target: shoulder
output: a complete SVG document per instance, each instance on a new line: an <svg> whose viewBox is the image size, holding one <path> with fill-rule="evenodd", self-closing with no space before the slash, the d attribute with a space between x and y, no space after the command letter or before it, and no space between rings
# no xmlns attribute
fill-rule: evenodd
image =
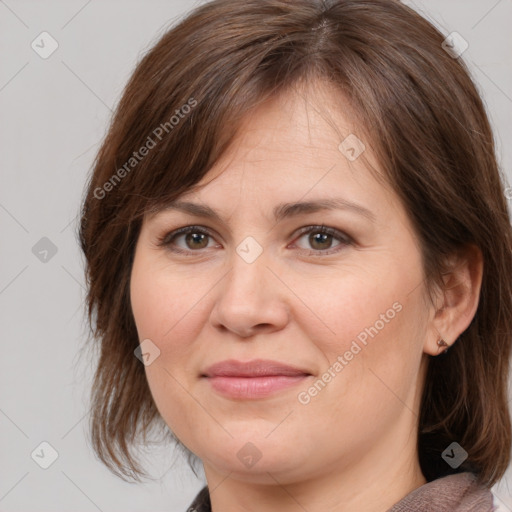
<svg viewBox="0 0 512 512"><path fill-rule="evenodd" d="M476 476L468 471L443 477L427 483L413 491L393 506L388 512L410 512L414 511L429 512L490 512L494 510L492 493L488 488L478 483Z"/></svg>

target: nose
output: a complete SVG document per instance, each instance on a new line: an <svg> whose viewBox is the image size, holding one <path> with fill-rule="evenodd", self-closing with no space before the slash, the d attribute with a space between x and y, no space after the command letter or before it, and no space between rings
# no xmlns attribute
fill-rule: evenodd
<svg viewBox="0 0 512 512"><path fill-rule="evenodd" d="M213 326L217 329L231 332L242 338L247 338L260 333L269 333L283 329L289 321L289 311L285 286L279 281L268 267L269 262L262 256L252 263L248 263L237 254L233 254L231 268L216 288L215 302L211 312L210 320Z"/></svg>

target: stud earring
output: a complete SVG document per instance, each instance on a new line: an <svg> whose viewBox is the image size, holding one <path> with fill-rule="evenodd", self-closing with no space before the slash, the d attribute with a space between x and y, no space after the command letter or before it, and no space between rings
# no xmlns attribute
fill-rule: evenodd
<svg viewBox="0 0 512 512"><path fill-rule="evenodd" d="M442 352L442 353L446 353L448 351L449 347L449 345L441 338L437 341L437 345L441 348L446 347Z"/></svg>

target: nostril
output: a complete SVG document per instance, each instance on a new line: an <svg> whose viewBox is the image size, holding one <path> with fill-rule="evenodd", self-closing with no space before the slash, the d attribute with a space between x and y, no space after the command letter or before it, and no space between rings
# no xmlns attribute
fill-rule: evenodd
<svg viewBox="0 0 512 512"><path fill-rule="evenodd" d="M271 324L267 323L260 323L255 326L255 329L260 329L258 330L265 329L271 326Z"/></svg>

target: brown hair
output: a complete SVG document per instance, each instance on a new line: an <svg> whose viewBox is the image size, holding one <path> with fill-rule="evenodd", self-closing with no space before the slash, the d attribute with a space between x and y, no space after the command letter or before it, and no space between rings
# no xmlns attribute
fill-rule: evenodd
<svg viewBox="0 0 512 512"><path fill-rule="evenodd" d="M472 323L445 356L430 358L419 418L418 445L421 468L428 481L456 471L472 470L489 487L502 477L510 460L511 432L507 388L512 331L512 240L509 213L496 159L492 132L482 101L461 58L455 59L441 47L445 36L413 10L393 0L251 0L245 1L215 0L196 9L168 33L141 59L125 90L95 163L83 206L79 237L85 257L88 288L88 316L100 353L93 384L90 429L95 454L116 474L137 480L144 473L132 451L142 433L163 422L151 396L143 366L133 353L139 343L130 304L129 283L135 246L145 212L160 207L196 185L228 147L244 115L251 108L302 80L322 78L333 84L348 101L387 178L403 202L421 242L426 284L441 283L444 257L468 244L475 244L483 253L484 271L479 305ZM455 471L440 457L442 451L455 440L468 452L468 459Z"/></svg>

